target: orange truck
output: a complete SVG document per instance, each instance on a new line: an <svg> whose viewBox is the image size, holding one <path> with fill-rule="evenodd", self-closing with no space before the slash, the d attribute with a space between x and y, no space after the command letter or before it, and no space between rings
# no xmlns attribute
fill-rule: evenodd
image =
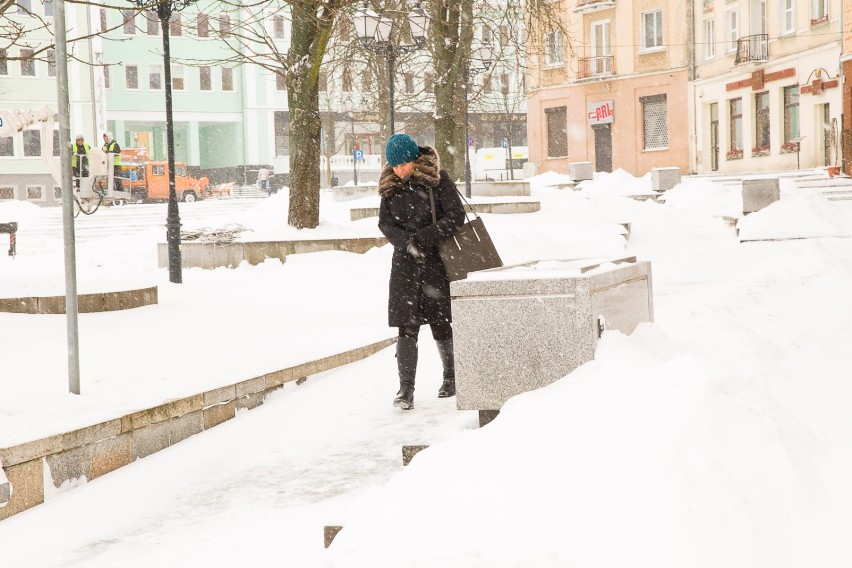
<svg viewBox="0 0 852 568"><path fill-rule="evenodd" d="M149 161L146 150L134 149L122 149L122 183L126 192L129 188L133 200L168 200L169 190L168 162L164 161ZM191 202L206 198L211 196L208 179L204 177L197 179L189 176L186 164L181 162L175 162L175 185L177 197L180 201Z"/></svg>

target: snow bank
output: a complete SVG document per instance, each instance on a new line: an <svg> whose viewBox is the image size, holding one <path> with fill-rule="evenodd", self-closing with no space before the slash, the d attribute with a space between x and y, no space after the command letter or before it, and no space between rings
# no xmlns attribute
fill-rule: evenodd
<svg viewBox="0 0 852 568"><path fill-rule="evenodd" d="M781 199L759 211L748 215L738 221L739 235L741 240L757 240L832 237L852 237L852 218L830 202L819 192L785 192Z"/></svg>
<svg viewBox="0 0 852 568"><path fill-rule="evenodd" d="M726 216L737 218L742 216L743 206L741 189L738 185L730 184L724 184L707 180L688 180L677 185L665 193L665 205L682 209L695 210L719 217Z"/></svg>

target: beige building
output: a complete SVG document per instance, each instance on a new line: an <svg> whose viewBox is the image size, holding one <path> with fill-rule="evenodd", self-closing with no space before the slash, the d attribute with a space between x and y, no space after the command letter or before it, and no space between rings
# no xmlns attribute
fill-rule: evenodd
<svg viewBox="0 0 852 568"><path fill-rule="evenodd" d="M843 100L842 104L843 120L841 135L842 158L843 170L847 175L852 175L852 78L852 34L844 33L843 38L841 61L841 69L843 81L842 86ZM842 5L843 14L841 20L847 31L852 25L852 0L843 0Z"/></svg>
<svg viewBox="0 0 852 568"><path fill-rule="evenodd" d="M841 0L694 0L696 51L695 79L691 91L696 112L691 117L696 147L692 169L699 173L734 173L818 167L838 163L842 95L840 86L841 20Z"/></svg>
<svg viewBox="0 0 852 568"><path fill-rule="evenodd" d="M672 0L562 0L562 25L530 31L528 60L531 67L527 77L528 101L528 140L530 161L537 163L541 172L553 171L567 174L569 162L593 162L596 171L625 170L635 175L643 175L654 167L677 166L686 171L690 167L688 78L690 46L688 3Z"/></svg>

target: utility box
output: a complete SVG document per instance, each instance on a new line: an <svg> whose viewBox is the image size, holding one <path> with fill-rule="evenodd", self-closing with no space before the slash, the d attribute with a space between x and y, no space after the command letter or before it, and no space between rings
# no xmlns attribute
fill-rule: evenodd
<svg viewBox="0 0 852 568"><path fill-rule="evenodd" d="M758 211L775 202L780 199L780 190L778 178L764 178L762 179L746 179L742 181L742 189L743 213L746 214Z"/></svg>
<svg viewBox="0 0 852 568"><path fill-rule="evenodd" d="M591 162L576 162L574 163L569 163L569 177L574 181L593 180L594 169Z"/></svg>
<svg viewBox="0 0 852 568"><path fill-rule="evenodd" d="M658 192L663 192L676 186L681 182L681 170L677 167L652 168L652 190Z"/></svg>
<svg viewBox="0 0 852 568"><path fill-rule="evenodd" d="M593 359L598 338L604 329L616 329L629 335L640 322L653 322L651 263L630 257L617 259L543 260L472 273L464 280L451 282L457 398L458 409L488 411L499 410L508 399L518 394L545 386L563 377L582 364Z"/></svg>

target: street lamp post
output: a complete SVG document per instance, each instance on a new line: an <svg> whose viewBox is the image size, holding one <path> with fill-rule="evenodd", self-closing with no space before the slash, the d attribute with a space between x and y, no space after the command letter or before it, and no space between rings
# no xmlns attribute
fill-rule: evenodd
<svg viewBox="0 0 852 568"><path fill-rule="evenodd" d="M168 266L170 283L182 283L182 273L180 244L181 240L180 233L181 225L177 201L175 178L174 133L172 106L172 87L170 61L170 40L169 25L172 14L181 11L198 0L157 0L156 6L158 18L161 22L164 68L164 85L165 97L167 153L169 184L169 193L166 224L167 232ZM135 5L141 8L151 7L150 1L142 0L129 0Z"/></svg>
<svg viewBox="0 0 852 568"><path fill-rule="evenodd" d="M464 118L465 168L465 194L467 198L472 197L470 156L469 123L469 84L470 76L487 70L491 67L492 51L491 46L485 45L480 48L480 54L482 65L475 67L471 66L469 62L465 66L463 75L465 107Z"/></svg>
<svg viewBox="0 0 852 568"><path fill-rule="evenodd" d="M387 62L389 90L389 125L390 135L394 134L395 127L394 120L394 67L396 59L402 54L422 48L426 38L426 21L427 17L422 8L418 6L412 7L407 16L414 44L400 44L394 42L393 26L394 19L384 14L396 15L390 11L377 13L368 8L366 4L362 4L354 19L358 39L362 47L370 51L384 56Z"/></svg>

